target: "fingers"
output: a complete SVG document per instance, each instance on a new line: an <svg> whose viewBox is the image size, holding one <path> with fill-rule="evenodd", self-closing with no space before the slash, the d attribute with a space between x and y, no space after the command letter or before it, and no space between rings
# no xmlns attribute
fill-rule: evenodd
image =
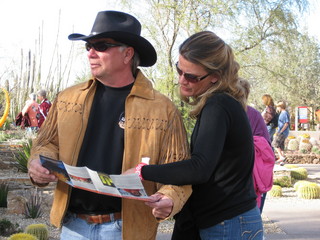
<svg viewBox="0 0 320 240"><path fill-rule="evenodd" d="M161 194L158 193L154 194L150 196L149 197L149 203L157 202L164 196Z"/></svg>
<svg viewBox="0 0 320 240"><path fill-rule="evenodd" d="M55 175L52 174L51 175L49 170L43 167L42 166L39 159L34 159L30 161L28 169L28 173L34 182L38 183L43 184L55 181L57 181L57 179Z"/></svg>
<svg viewBox="0 0 320 240"><path fill-rule="evenodd" d="M130 168L132 169L129 169L122 173L122 175L133 174L135 173L135 168Z"/></svg>
<svg viewBox="0 0 320 240"><path fill-rule="evenodd" d="M157 201L147 202L145 204L152 208L152 213L156 218L160 219L164 219L169 216L172 211L173 207L173 200L164 195L157 193L151 196L152 197L155 199L159 199Z"/></svg>

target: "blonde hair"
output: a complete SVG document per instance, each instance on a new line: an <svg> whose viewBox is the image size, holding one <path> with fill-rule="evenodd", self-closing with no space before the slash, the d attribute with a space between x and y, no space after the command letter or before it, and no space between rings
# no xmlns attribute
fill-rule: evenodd
<svg viewBox="0 0 320 240"><path fill-rule="evenodd" d="M198 96L189 97L181 96L182 100L195 107L190 113L190 117L197 117L201 111L207 100L211 96L216 93L221 92L227 93L241 103L241 105L246 109L246 99L244 90L239 81L238 72L240 68L239 64L235 60L233 52L230 46L214 33L209 31L202 31L191 36L182 43L179 48L179 54L188 61L201 66L209 73L214 74L219 80L211 86L206 92Z"/></svg>
<svg viewBox="0 0 320 240"><path fill-rule="evenodd" d="M276 107L280 107L282 109L286 109L286 105L287 106L285 102L283 101L279 101L278 103L277 101Z"/></svg>

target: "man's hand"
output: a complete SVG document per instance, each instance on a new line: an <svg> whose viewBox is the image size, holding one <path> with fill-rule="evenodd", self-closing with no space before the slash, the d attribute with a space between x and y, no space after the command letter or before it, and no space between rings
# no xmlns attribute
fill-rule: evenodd
<svg viewBox="0 0 320 240"><path fill-rule="evenodd" d="M30 161L28 169L28 173L29 175L35 183L42 184L46 184L50 182L54 182L58 180L56 176L52 174L50 174L50 171L42 166L39 159L34 159Z"/></svg>
<svg viewBox="0 0 320 240"><path fill-rule="evenodd" d="M166 196L160 193L156 193L149 197L151 197L151 201L144 203L147 205L152 208L152 214L158 219L164 219L169 216L172 211L173 207L173 200Z"/></svg>

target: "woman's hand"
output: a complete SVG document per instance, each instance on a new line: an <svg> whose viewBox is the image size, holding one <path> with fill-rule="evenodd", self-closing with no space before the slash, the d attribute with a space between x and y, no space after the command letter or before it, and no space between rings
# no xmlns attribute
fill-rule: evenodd
<svg viewBox="0 0 320 240"><path fill-rule="evenodd" d="M122 175L124 175L136 173L136 169L134 168L130 168L132 169L129 169L122 173Z"/></svg>

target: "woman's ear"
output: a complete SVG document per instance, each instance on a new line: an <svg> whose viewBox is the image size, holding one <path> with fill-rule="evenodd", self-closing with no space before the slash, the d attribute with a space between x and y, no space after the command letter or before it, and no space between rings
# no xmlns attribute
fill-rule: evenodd
<svg viewBox="0 0 320 240"><path fill-rule="evenodd" d="M214 85L219 79L220 78L216 75L212 75L211 81Z"/></svg>

